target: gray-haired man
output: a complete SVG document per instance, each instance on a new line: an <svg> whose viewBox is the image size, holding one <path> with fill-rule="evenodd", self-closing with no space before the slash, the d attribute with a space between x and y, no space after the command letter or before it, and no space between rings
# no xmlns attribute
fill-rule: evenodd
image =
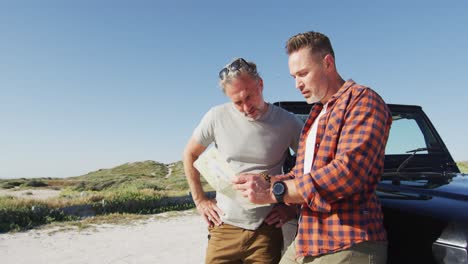
<svg viewBox="0 0 468 264"><path fill-rule="evenodd" d="M247 209L243 208L235 201L218 192L216 199L208 199L203 192L200 181L200 175L192 163L201 155L210 144L214 143L219 152L237 174L244 172L258 173L263 172L274 175L282 174L282 165L290 148L296 150L303 123L292 114L280 108L265 102L263 96L263 82L254 63L238 58L230 63L219 72L220 85L230 102L211 108L205 115L191 137L184 151L184 168L198 212L203 216L209 226L209 239L206 259L206 263L277 263L280 258L283 240L280 226L295 216L295 210L284 205L276 207L270 206Z"/></svg>

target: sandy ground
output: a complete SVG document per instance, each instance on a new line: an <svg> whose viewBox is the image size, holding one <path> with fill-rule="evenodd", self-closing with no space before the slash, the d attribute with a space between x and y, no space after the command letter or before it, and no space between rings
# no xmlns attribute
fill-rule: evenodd
<svg viewBox="0 0 468 264"><path fill-rule="evenodd" d="M73 264L124 264L133 263L137 264L172 263L182 264L187 263L193 264L204 263L208 231L203 219L193 210L179 212L172 212L154 215L147 219L135 221L129 224L105 224L97 225L87 229L80 230L76 229L63 231L57 231L53 228L32 229L26 232L0 234L0 264L40 264L44 263ZM60 191L44 189L45 190L0 190L0 195L9 195L26 198L45 199L59 195ZM289 244L296 229L295 225L290 222L283 227L283 233L291 234L285 240L285 244Z"/></svg>
<svg viewBox="0 0 468 264"><path fill-rule="evenodd" d="M177 216L164 217L158 216L131 224L121 225L100 225L94 230L85 229L81 231L75 230L52 232L46 229L36 230L11 234L0 234L0 263L4 264L39 263L85 263L94 264L111 263L115 264L134 263L203 263L207 241L207 230L202 218L192 211L180 212Z"/></svg>
<svg viewBox="0 0 468 264"><path fill-rule="evenodd" d="M59 195L61 191L59 190L45 189L33 189L27 190L5 189L0 189L0 196L13 196L21 198L40 199L45 199L59 196Z"/></svg>
<svg viewBox="0 0 468 264"><path fill-rule="evenodd" d="M98 225L88 229L78 230L57 231L53 228L36 229L25 232L0 234L0 264L33 264L51 263L68 264L76 263L85 264L122 264L133 263L137 264L156 263L174 263L181 264L188 263L193 264L204 263L205 251L207 244L207 228L202 218L193 210L179 212L171 212L152 216L148 219L135 221L129 224L116 225L104 224ZM283 232L291 234L285 243L290 243L296 227L293 223L289 222L283 228Z"/></svg>

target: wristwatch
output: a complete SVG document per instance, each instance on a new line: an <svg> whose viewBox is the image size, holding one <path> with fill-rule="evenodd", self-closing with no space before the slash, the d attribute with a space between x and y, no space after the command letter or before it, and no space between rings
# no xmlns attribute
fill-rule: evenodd
<svg viewBox="0 0 468 264"><path fill-rule="evenodd" d="M272 188L272 192L275 197L278 203L283 203L284 201L284 196L286 193L287 189L286 184L282 181L277 181L273 184Z"/></svg>

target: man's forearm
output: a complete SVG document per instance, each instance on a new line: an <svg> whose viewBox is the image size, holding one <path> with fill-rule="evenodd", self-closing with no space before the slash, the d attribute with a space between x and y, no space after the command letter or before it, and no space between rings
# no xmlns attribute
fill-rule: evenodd
<svg viewBox="0 0 468 264"><path fill-rule="evenodd" d="M183 160L185 174L188 182L192 197L193 201L194 199L195 204L198 204L201 200L205 199L205 194L202 187L200 178L200 174L197 169L193 166L193 164L196 159L196 158L189 154L185 154L184 157L184 162Z"/></svg>
<svg viewBox="0 0 468 264"><path fill-rule="evenodd" d="M293 179L289 180L285 180L284 182L285 182L287 187L287 191L284 198L285 203L290 204L301 204L305 202L304 198L297 192L296 186Z"/></svg>

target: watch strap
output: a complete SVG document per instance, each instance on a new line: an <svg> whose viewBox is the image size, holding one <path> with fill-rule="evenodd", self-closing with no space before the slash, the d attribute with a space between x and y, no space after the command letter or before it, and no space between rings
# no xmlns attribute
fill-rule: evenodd
<svg viewBox="0 0 468 264"><path fill-rule="evenodd" d="M286 184L282 181L276 181L273 185L273 194L278 203L284 203L284 196L286 192ZM275 189L275 185L282 185L283 187L283 191L281 193L277 193L274 189Z"/></svg>

